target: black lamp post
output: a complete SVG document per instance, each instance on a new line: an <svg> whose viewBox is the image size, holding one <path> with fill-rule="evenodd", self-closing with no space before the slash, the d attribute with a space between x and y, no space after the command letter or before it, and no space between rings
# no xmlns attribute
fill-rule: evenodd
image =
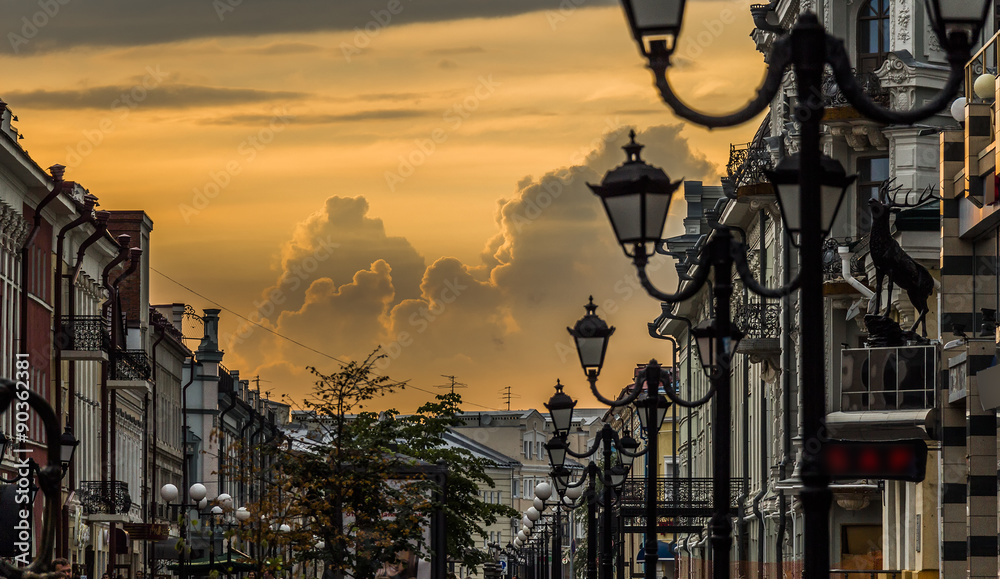
<svg viewBox="0 0 1000 579"><path fill-rule="evenodd" d="M593 446L588 451L577 453L568 448L568 444L560 435L556 435L547 445L551 452L552 446L559 446L562 453L578 458L589 458L595 455L598 450L603 450L603 471L602 475L604 512L603 525L601 532L600 559L601 579L611 579L613 571L612 534L611 523L613 508L614 493L623 485L633 458L644 453L636 453L626 459L626 448L633 449L634 440L624 445L610 425L605 424L599 432ZM553 463L553 477L557 489L570 487L566 481L569 475L564 466ZM594 526L588 526L588 537L596 537L597 531ZM592 461L588 468L596 470L597 466ZM556 502L562 502L562 493ZM592 557L594 551L590 551L587 556ZM595 578L588 575L588 579Z"/></svg>
<svg viewBox="0 0 1000 579"><path fill-rule="evenodd" d="M25 401L31 409L35 411L42 423L46 437L47 463L44 467L37 467L36 473L39 486L45 496L45 505L42 520L41 540L30 564L24 567L17 567L5 561L0 560L0 576L5 577L18 578L26 576L38 576L50 572L56 543L57 530L62 524L61 516L60 481L62 474L60 439L59 428L59 420L49 404L36 392L18 389L15 383L9 380L0 378L0 414L12 408L15 400ZM27 392L27 400L21 398L22 392Z"/></svg>
<svg viewBox="0 0 1000 579"><path fill-rule="evenodd" d="M76 450L81 442L73 436L71 429L67 424L64 432L60 437L60 461L63 471L64 476L73 460Z"/></svg>
<svg viewBox="0 0 1000 579"><path fill-rule="evenodd" d="M725 116L706 115L688 107L673 92L666 74L682 25L684 0L622 0L631 31L655 76L660 95L679 117L707 127L734 126L750 120L766 109L779 90L785 69L791 67L795 72L798 106L796 117L801 123L798 179L800 198L800 316L800 384L811 386L802 388L801 431L804 440L820 443L805 446L810 449L821 448L820 434L825 418L825 391L817 386L825 383L824 356L822 275L823 207L828 204L821 198L823 163L820 151L820 131L823 114L822 81L824 67L829 64L842 94L863 116L886 124L911 124L930 117L948 106L964 80L964 65L970 58L972 44L978 40L990 3L985 0L926 0L927 8L936 38L945 51L951 72L942 90L924 106L910 111L889 111L872 102L852 74L850 57L842 41L826 33L813 12L802 13L790 33L777 38L772 45L767 74L755 97L741 110ZM805 521L804 576L810 578L825 577L829 572L829 512L832 496L817 453L813 450L802 455L803 500ZM640 279L650 295L664 300L664 295L653 288L644 274L646 258L637 253L633 260L640 272ZM716 301L725 296L725 313L717 309L718 331L722 336L728 332L728 296L716 292ZM715 535L724 529L713 522L713 551L728 550L729 541ZM721 567L717 559L713 572L717 579L728 576L728 563ZM633 219L644 219L646 214L633 208ZM720 263L716 265L716 282L728 272L719 270ZM722 353L723 370L728 371L728 358ZM668 301L678 301L681 296L666 296Z"/></svg>
<svg viewBox="0 0 1000 579"><path fill-rule="evenodd" d="M601 396L596 387L596 374L585 367L593 394L606 405L619 406L629 403L643 394L639 415L646 420L648 436L647 450L652 458L647 463L645 562L645 579L655 579L655 568L658 558L658 539L656 525L656 505L659 497L656 472L657 434L649 425L659 425L666 401L660 402L661 393L672 402L690 408L713 401L716 418L713 422L713 516L710 525L712 529L713 570L715 579L728 577L731 536L730 509L730 459L728 419L731 413L730 360L741 335L733 328L731 318L732 279L734 266L745 285L756 294L768 297L781 297L793 291L798 280L782 288L765 288L756 282L747 263L744 247L735 241L728 228L718 224L690 281L675 294L665 294L653 286L646 274L648 260L660 243L664 221L652 223L649 211L634 210L651 204L644 200L653 191L665 199L666 207L657 204L656 219L665 218L669 207L670 191L677 188L662 171L645 163L639 156L642 145L636 144L634 130L626 147L626 163L606 173L601 185L588 185L602 200L624 252L634 261L640 282L650 295L664 302L674 303L690 299L708 283L710 268L713 272L712 294L715 305L714 340L711 350L711 387L704 398L694 401L682 400L672 389L661 384L661 367L653 359L636 379L637 388L621 399L614 402ZM616 198L632 197L630 214L615 208Z"/></svg>

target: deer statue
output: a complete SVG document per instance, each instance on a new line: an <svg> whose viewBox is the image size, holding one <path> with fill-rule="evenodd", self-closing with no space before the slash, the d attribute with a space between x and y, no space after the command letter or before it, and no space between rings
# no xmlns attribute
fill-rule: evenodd
<svg viewBox="0 0 1000 579"><path fill-rule="evenodd" d="M875 314L879 315L881 308L882 284L884 276L888 278L887 294L885 316L889 313L894 283L906 292L911 303L917 310L918 316L909 330L911 334L921 325L922 336L927 335L925 318L929 309L927 303L935 285L935 281L926 268L919 264L905 252L891 234L889 224L890 213L907 208L919 207L931 201L941 199L934 195L931 186L924 190L916 203L897 203L893 197L901 187L891 188L892 180L886 180L879 188L878 197L869 200L872 218L872 224L869 241L870 255L876 271L875 306Z"/></svg>

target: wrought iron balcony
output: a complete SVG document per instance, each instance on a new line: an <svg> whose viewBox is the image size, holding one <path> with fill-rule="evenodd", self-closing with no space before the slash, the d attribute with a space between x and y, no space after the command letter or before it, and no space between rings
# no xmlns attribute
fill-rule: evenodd
<svg viewBox="0 0 1000 579"><path fill-rule="evenodd" d="M733 323L744 333L744 338L780 338L780 304L773 300L751 299L745 303L734 300L733 305Z"/></svg>
<svg viewBox="0 0 1000 579"><path fill-rule="evenodd" d="M882 87L879 79L872 71L860 71L853 69L854 75L858 84L862 86L866 95L876 103L884 107L889 107L890 93ZM822 88L825 108L853 108L841 91L829 69L824 72Z"/></svg>
<svg viewBox="0 0 1000 579"><path fill-rule="evenodd" d="M668 527L675 532L696 532L704 527L713 513L712 506L713 478L659 477L657 481L657 507L658 527ZM625 482L620 493L620 506L626 532L642 532L644 528L647 478L628 478ZM730 482L730 504L731 514L735 516L740 496L745 493L744 478L732 478Z"/></svg>
<svg viewBox="0 0 1000 579"><path fill-rule="evenodd" d="M117 350L111 353L111 362L109 376L109 387L116 388L145 388L147 383L152 379L152 370L146 353L142 350Z"/></svg>
<svg viewBox="0 0 1000 579"><path fill-rule="evenodd" d="M61 321L61 331L57 337L58 341L57 346L65 352L83 353L87 352L106 353L110 348L110 333L107 321L100 316L64 316Z"/></svg>
<svg viewBox="0 0 1000 579"><path fill-rule="evenodd" d="M764 143L758 139L753 142L744 144L732 144L727 169L728 182L735 190L737 198L741 196L773 194L773 188L762 171L774 168L770 153Z"/></svg>
<svg viewBox="0 0 1000 579"><path fill-rule="evenodd" d="M82 481L77 493L85 514L93 516L107 515L112 516L127 514L131 510L132 502L127 483L120 481Z"/></svg>

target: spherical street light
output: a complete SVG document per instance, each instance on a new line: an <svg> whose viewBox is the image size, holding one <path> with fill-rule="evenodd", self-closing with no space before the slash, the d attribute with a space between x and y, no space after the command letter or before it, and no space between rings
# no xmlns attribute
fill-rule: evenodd
<svg viewBox="0 0 1000 579"><path fill-rule="evenodd" d="M211 511L210 511L212 515L222 515L224 512L223 508L217 505L212 507Z"/></svg>
<svg viewBox="0 0 1000 579"><path fill-rule="evenodd" d="M967 97L958 97L952 104L950 108L950 114L956 122L963 123L965 120L965 109L967 102Z"/></svg>
<svg viewBox="0 0 1000 579"><path fill-rule="evenodd" d="M207 494L207 488L202 483L196 483L191 485L189 489L189 496L194 502L199 502L206 498Z"/></svg>
<svg viewBox="0 0 1000 579"><path fill-rule="evenodd" d="M535 486L534 493L536 497L542 499L543 501L548 499L551 495L552 491L552 488L550 484L546 482L542 482Z"/></svg>
<svg viewBox="0 0 1000 579"><path fill-rule="evenodd" d="M581 484L577 486L571 486L567 488L564 496L572 501L579 499L582 495L584 491L583 485Z"/></svg>
<svg viewBox="0 0 1000 579"><path fill-rule="evenodd" d="M179 495L179 491L175 485L169 483L162 486L160 490L160 495L163 500L168 503L172 503L177 499Z"/></svg>
<svg viewBox="0 0 1000 579"><path fill-rule="evenodd" d="M978 76L973 83L973 91L976 96L984 100L992 100L995 98L996 82L996 76L989 73L985 73Z"/></svg>
<svg viewBox="0 0 1000 579"><path fill-rule="evenodd" d="M533 500L533 508L540 513L545 510L545 504L544 500L536 496Z"/></svg>
<svg viewBox="0 0 1000 579"><path fill-rule="evenodd" d="M530 520L535 521L539 519L541 515L539 510L534 507L530 507L526 510L525 514Z"/></svg>
<svg viewBox="0 0 1000 579"><path fill-rule="evenodd" d="M527 515L523 516L521 521L523 526L525 526L529 528L533 528L534 522L529 518L528 518Z"/></svg>
<svg viewBox="0 0 1000 579"><path fill-rule="evenodd" d="M291 527L287 524L281 524L278 529L279 531L283 533L287 533L291 531Z"/></svg>
<svg viewBox="0 0 1000 579"><path fill-rule="evenodd" d="M245 507L239 507L235 512L235 516L239 521L244 522L250 518L251 514Z"/></svg>

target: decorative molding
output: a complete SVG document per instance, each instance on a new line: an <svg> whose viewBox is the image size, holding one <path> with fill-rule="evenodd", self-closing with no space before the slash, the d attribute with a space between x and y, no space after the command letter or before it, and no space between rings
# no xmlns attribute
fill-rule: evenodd
<svg viewBox="0 0 1000 579"><path fill-rule="evenodd" d="M29 222L24 219L23 216L12 207L0 201L0 244L2 248L12 252L19 252L27 236L30 228Z"/></svg>
<svg viewBox="0 0 1000 579"><path fill-rule="evenodd" d="M902 0L895 5L896 9L894 20L897 32L896 36L898 44L905 44L909 42L910 38L910 32L909 30L911 18L910 9L910 0Z"/></svg>

